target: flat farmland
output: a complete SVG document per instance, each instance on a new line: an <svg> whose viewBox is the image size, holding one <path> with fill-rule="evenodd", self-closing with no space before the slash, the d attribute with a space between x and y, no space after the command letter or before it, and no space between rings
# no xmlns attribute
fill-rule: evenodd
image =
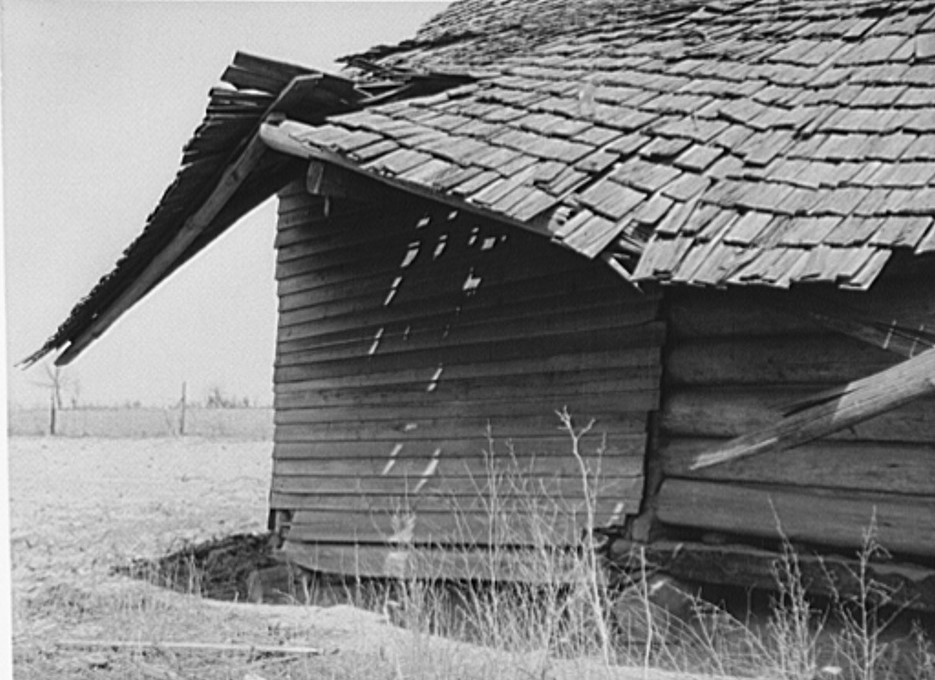
<svg viewBox="0 0 935 680"><path fill-rule="evenodd" d="M187 543L265 529L272 446L270 442L180 438L146 439L15 437L9 440L9 473L11 504L14 672L16 678L242 678L252 673L264 678L356 676L356 671L339 671L342 663L359 667L361 656L397 632L381 616L350 607L291 607L220 602L167 590L111 571L135 558L157 558ZM331 653L351 646L355 655L264 657L231 652L176 653L163 649L146 651L102 648L79 649L63 646L62 642L116 640L159 644L176 642L236 645L282 645L320 648Z"/></svg>

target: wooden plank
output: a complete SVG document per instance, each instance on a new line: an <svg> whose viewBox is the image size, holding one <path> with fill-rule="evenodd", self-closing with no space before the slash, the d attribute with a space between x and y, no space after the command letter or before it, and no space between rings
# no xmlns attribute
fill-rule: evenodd
<svg viewBox="0 0 935 680"><path fill-rule="evenodd" d="M316 246L324 251L334 248L341 248L356 244L363 246L372 239L399 231L393 228L398 222L388 222L386 211L377 211L371 206L365 206L351 202L327 201L323 199L302 200L280 198L276 236L273 243L277 251L299 245Z"/></svg>
<svg viewBox="0 0 935 680"><path fill-rule="evenodd" d="M863 534L875 515L879 542L891 552L935 557L935 498L928 496L911 496L792 488L777 486L750 486L668 478L663 482L656 500L659 521L667 524L777 539L784 534L788 539L853 549L862 545Z"/></svg>
<svg viewBox="0 0 935 680"><path fill-rule="evenodd" d="M463 347L466 353L508 342L523 343L533 355L544 340L553 339L560 343L567 338L574 345L568 336L575 336L582 347L601 347L606 337L620 337L623 346L630 335L641 338L654 337L646 328L655 325L653 321L657 314L656 306L652 304L628 314L621 314L613 308L589 309L537 318L495 320L474 324L469 316L463 325L456 319L437 325L425 325L409 319L409 333L384 326L352 340L315 346L308 348L277 344L276 365L281 366L308 364L354 359L373 362L378 358L402 354L429 353ZM313 344L309 338L303 338L308 344ZM646 340L643 344L658 344Z"/></svg>
<svg viewBox="0 0 935 680"><path fill-rule="evenodd" d="M449 508L451 504L463 510L484 510L494 494L499 499L511 502L519 502L533 498L564 499L579 499L584 496L582 479L545 477L522 479L507 478L490 480L466 478L450 478L433 475L429 477L399 478L330 478L296 476L273 477L272 493L302 496L304 507L339 507L347 509L391 511L400 508L420 509ZM633 478L603 477L589 482L590 493L597 499L640 499L642 492L643 481L641 477Z"/></svg>
<svg viewBox="0 0 935 680"><path fill-rule="evenodd" d="M435 260L429 259L432 253L422 253L423 260L419 259L419 249L415 246L411 250L406 246L395 253L375 255L373 250L358 254L358 258L347 264L330 267L321 267L305 259L277 266L278 294L283 299L294 293L305 293L309 304L367 294L377 289L377 281L393 282L400 278L414 288L437 280L443 283L442 289L451 288L461 290L468 278L478 278L491 285L540 279L546 272L566 278L573 288L583 285L589 288L603 287L619 291L619 297L636 296L633 291L620 287L619 281L602 274L603 270L589 271L568 260L560 261L531 249L518 256L468 253L444 255ZM366 286L356 293L358 284ZM289 306L302 306L290 301ZM567 292L557 287L556 292Z"/></svg>
<svg viewBox="0 0 935 680"><path fill-rule="evenodd" d="M239 67L280 80L287 84L293 77L313 75L318 75L331 81L338 80L335 76L320 74L316 71L306 68L302 66L270 59L244 52L239 51L234 54L233 64ZM352 86L352 81L346 81L348 87Z"/></svg>
<svg viewBox="0 0 935 680"><path fill-rule="evenodd" d="M436 440L469 438L473 436L482 437L490 425L495 437L500 438L543 435L549 435L557 430L554 413L538 415L510 418L504 418L499 421L483 417L461 418L425 418L391 421L354 421L314 424L280 424L276 426L274 438L275 442L299 441L348 441L385 440L403 444L409 440ZM628 412L615 411L610 413L592 413L587 417L595 419L595 430L599 433L607 432L610 437L619 434L643 434L646 428L646 411Z"/></svg>
<svg viewBox="0 0 935 680"><path fill-rule="evenodd" d="M483 455L488 442L479 440L427 442L408 444L400 449L386 442L372 442L370 458L357 444L342 443L301 445L301 457L287 457L278 450L273 465L273 478L304 477L318 477L325 483L348 484L355 478L364 479L400 480L421 478L431 463L436 475L451 479L486 480L491 477L542 478L580 479L581 474L578 461L572 456L570 438L547 441L551 448L543 444L527 447L529 440L518 441L514 458L502 442L496 444L493 456ZM601 444L596 437L583 444L581 451L589 468L602 476L617 478L635 478L643 475L644 436L636 435L627 439L617 437L618 446L598 455L597 451ZM311 455L320 450L322 457ZM629 445L624 450L619 441ZM290 445L280 444L277 449ZM377 445L383 447L377 453Z"/></svg>
<svg viewBox="0 0 935 680"><path fill-rule="evenodd" d="M326 279L317 272L301 273L293 277L279 280L277 288L281 308L285 310L382 293L381 301L392 288L418 289L422 286L431 286L431 291L446 290L462 290L467 281L479 278L486 289L505 284L533 286L533 281L544 278L544 272L551 272L554 282L556 277L567 279L572 288L605 289L624 300L628 292L620 287L619 282L593 276L577 268L558 265L553 267L554 262L538 260L535 266L533 259L524 259L524 263L503 263L502 267L496 263L466 259L461 267L457 262L446 261L447 267L414 267L402 268L398 265L387 265L385 260L361 263L359 268L338 268Z"/></svg>
<svg viewBox="0 0 935 680"><path fill-rule="evenodd" d="M223 655L242 654L252 658L260 656L314 656L326 654L325 650L315 647L254 644L221 643L190 641L166 641L152 642L140 640L79 640L67 639L54 642L57 647L68 649L115 650L131 650L142 655L149 651L154 651L162 654L183 652L199 654ZM168 670L165 678L181 677Z"/></svg>
<svg viewBox="0 0 935 680"><path fill-rule="evenodd" d="M554 398L586 394L601 395L611 392L653 391L658 389L661 367L633 368L561 373L534 374L515 381L501 375L492 378L469 380L442 380L429 390L425 381L390 386L334 387L315 390L277 391L274 401L275 407L281 409L344 405L410 405L438 403L442 401L481 401L509 397L518 399L526 396L547 394Z"/></svg>
<svg viewBox="0 0 935 680"><path fill-rule="evenodd" d="M323 252L353 245L364 246L369 241L387 237L404 240L403 233L412 233L402 228L401 215L409 214L404 207L394 220L385 210L377 211L371 206L348 201L338 201L315 198L308 200L296 199L280 199L277 217L277 231L274 243L278 253L305 247L312 252Z"/></svg>
<svg viewBox="0 0 935 680"><path fill-rule="evenodd" d="M310 269L324 269L358 261L362 255L382 253L387 260L400 262L411 244L419 248L423 262L430 263L450 259L462 259L473 257L483 260L497 260L526 252L554 259L557 264L572 263L583 269L585 265L572 254L540 239L536 245L509 238L503 230L481 229L469 223L457 221L423 227L419 227L427 218L423 213L408 211L388 223L386 215L381 218L377 230L360 223L369 216L361 216L353 220L341 216L341 223L348 223L340 241L329 247L322 244L320 239L279 248L277 252L277 263L287 272L289 263L306 262Z"/></svg>
<svg viewBox="0 0 935 680"><path fill-rule="evenodd" d="M778 311L749 299L744 302L738 300L738 296L729 296L722 292L687 292L683 289L673 290L668 318L673 338L677 341L685 339L730 337L735 336L756 337L800 333L821 333L823 329L817 322Z"/></svg>
<svg viewBox="0 0 935 680"><path fill-rule="evenodd" d="M283 263L306 258L329 265L353 260L370 247L376 247L379 252L389 253L402 248L404 253L410 243L420 243L425 251L435 254L435 245L444 244L444 253L460 256L470 254L490 258L506 253L537 251L559 261L573 262L583 269L587 264L571 253L539 238L517 233L514 229L495 224L460 218L448 219L447 215L431 208L419 210L418 204L381 206L378 210L345 208L343 212L322 214L322 207L314 205L300 206L279 214L277 241L277 263Z"/></svg>
<svg viewBox="0 0 935 680"><path fill-rule="evenodd" d="M486 291L501 289L509 284L532 293L541 285L547 274L551 275L553 293L560 297L565 297L578 290L606 290L608 296L619 299L650 299L649 295L635 293L630 289L620 286L619 281L599 276L577 267L564 266L549 258L534 258L532 254L523 255L520 262L514 257L497 261L483 258L467 259L462 262L447 260L442 265L414 263L407 266L383 266L383 262L368 266L366 261L336 270L341 280L335 283L319 281L318 272L280 281L278 287L280 310L285 310L370 297L375 297L381 304L390 290L395 290L397 295L411 296L415 299L437 296L443 291L464 293L466 283L470 282ZM556 280L567 282L567 286L554 286ZM353 273L358 275L351 280L346 278Z"/></svg>
<svg viewBox="0 0 935 680"><path fill-rule="evenodd" d="M662 431L671 436L736 437L775 425L783 416L787 405L803 401L815 389L766 386L759 388L752 387L686 388L675 391L663 403L660 425ZM935 442L935 410L931 398L908 403L898 408L832 434L825 435L837 440L921 443Z"/></svg>
<svg viewBox="0 0 935 680"><path fill-rule="evenodd" d="M447 205L457 210L467 212L485 219L500 221L520 229L543 235L541 228L534 224L520 221L503 214L496 213L474 202L469 202L451 195L439 193L433 189L383 175L372 173L362 168L358 164L335 153L299 142L293 135L308 132L311 127L294 121L285 121L278 126L263 124L260 128L260 136L272 148L283 153L303 158L316 159L360 175L358 194L365 196L369 193L382 193L382 185L388 186L410 198L414 196L421 199Z"/></svg>
<svg viewBox="0 0 935 680"><path fill-rule="evenodd" d="M587 395L574 398L551 396L545 396L483 401L456 401L438 399L435 403L410 405L362 405L322 406L311 408L278 409L275 416L275 424L309 424L364 420L369 421L389 420L394 421L427 418L487 418L492 420L537 415L543 413L553 413L565 407L580 418L588 418L590 413L602 413L614 408L623 411L653 411L658 404L658 391L650 389L640 391L607 393L595 398Z"/></svg>
<svg viewBox="0 0 935 680"><path fill-rule="evenodd" d="M307 357L306 362L292 365L277 365L274 371L275 381L306 380L423 369L431 377L438 368L454 365L485 363L499 364L534 357L542 359L579 352L583 354L615 350L619 356L625 355L630 348L659 347L664 335L664 325L658 322L635 327L594 332L584 336L574 333L559 333L539 336L523 342L507 341L447 346L409 352L402 351L389 354L376 354L370 357L355 357L313 363L314 356Z"/></svg>
<svg viewBox="0 0 935 680"><path fill-rule="evenodd" d="M920 398L935 393L935 350L928 351L885 370L843 386L836 394L823 394L820 399L787 415L778 421L755 431L749 432L726 444L723 448L698 456L695 466L700 467L771 450L782 450L826 436L871 420L879 424L878 416L916 401ZM923 402L924 408L931 405ZM918 410L919 404L912 404Z"/></svg>
<svg viewBox="0 0 935 680"><path fill-rule="evenodd" d="M488 550L460 547L453 549L375 545L350 545L319 543L304 543L287 539L280 553L288 560L313 571L360 577L422 578L427 579L441 578L554 584L581 578L575 567L581 560L571 553L557 550L544 553L534 548L511 550L504 549Z"/></svg>
<svg viewBox="0 0 935 680"><path fill-rule="evenodd" d="M796 555L797 567L810 593L832 596L844 601L860 599L862 589L870 581L880 584L891 594L893 607L935 612L935 569L907 562L872 562L862 566L857 559L807 551L799 548ZM622 561L625 566L627 554L643 547L648 561L669 575L691 581L773 591L777 589L776 568L780 555L776 552L743 545L710 545L688 542L656 542L647 547L621 542L615 547L623 557ZM857 576L866 569L866 578L862 583Z"/></svg>
<svg viewBox="0 0 935 680"><path fill-rule="evenodd" d="M306 183L306 188L310 194L338 198L349 198L359 200L364 197L369 203L382 204L401 201L399 192L389 187L373 181L365 175L348 171L346 169L311 158L309 162ZM402 152L422 156L426 155L411 149Z"/></svg>
<svg viewBox="0 0 935 680"><path fill-rule="evenodd" d="M667 381L674 385L706 385L784 383L837 383L853 381L873 372L890 367L899 360L893 354L862 342L835 334L768 337L736 337L698 341L685 340L674 345L670 351L666 366Z"/></svg>
<svg viewBox="0 0 935 680"><path fill-rule="evenodd" d="M624 351L611 350L592 352L573 352L542 357L530 357L486 364L452 363L413 369L409 368L377 374L364 374L342 377L339 381L329 378L302 377L300 369L285 369L277 374L275 384L276 393L281 394L303 390L361 388L382 386L391 387L421 383L425 390L431 390L447 381L502 379L504 383L524 381L531 376L542 376L572 372L607 369L654 369L660 366L660 348L656 346L628 348Z"/></svg>
<svg viewBox="0 0 935 680"><path fill-rule="evenodd" d="M887 275L867 291L841 291L828 284L813 284L777 293L755 290L700 291L684 288L674 289L669 292L671 304L670 322L675 338L809 334L825 332L828 327L818 320L806 317L809 311L815 309L829 311L865 322L878 322L884 329L894 323L910 328L935 327L935 292L925 285L932 272L917 272L911 277Z"/></svg>
<svg viewBox="0 0 935 680"><path fill-rule="evenodd" d="M305 186L304 176L303 178L297 178L285 186L278 192L277 197L284 198L294 197L299 195L308 196Z"/></svg>
<svg viewBox="0 0 935 680"><path fill-rule="evenodd" d="M378 441L324 442L313 440L276 443L274 449L274 471L301 474L332 474L335 470L346 472L351 467L361 474L373 473L388 474L407 474L413 469L424 470L426 461L440 454L445 467L453 466L452 473L463 470L470 474L486 471L488 463L495 462L499 465L511 465L513 456L521 469L538 469L562 472L571 448L569 435L555 432L508 441L498 438L491 444L483 432L459 439L445 438L423 440L407 438L401 441ZM616 475L632 468L630 458L643 458L645 450L645 433L610 433L605 437L603 432L585 435L581 443L581 454L591 459L603 451L603 458L614 461ZM392 467L386 464L392 459L396 461ZM553 423L558 426L558 417Z"/></svg>
<svg viewBox="0 0 935 680"><path fill-rule="evenodd" d="M418 246L413 238L411 253L408 243L402 243L391 251L366 248L345 262L321 262L319 258L307 257L277 264L275 273L280 296L302 290L314 290L326 296L329 288L340 290L339 284L346 284L375 277L401 276L414 282L438 276L450 281L459 267L464 278L473 268L475 275L499 281L521 280L541 276L544 271L563 272L570 277L587 271L581 263L533 248L523 249L521 255L510 253L465 251L444 253L433 258L436 244ZM591 268L597 270L585 275L590 279L602 282L609 287L615 282L602 268Z"/></svg>
<svg viewBox="0 0 935 680"><path fill-rule="evenodd" d="M312 509L295 511L286 539L292 541L329 541L349 543L404 543L425 544L488 545L534 545L559 547L578 543L585 529L586 515L582 502L566 501L521 511L519 506L506 504L502 511L492 513L459 511L456 507L430 511L420 509L410 514L401 511L368 513L335 509ZM595 509L598 526L612 526L621 522L627 513L636 510L625 501L608 501ZM271 498L271 508L292 507L280 504L276 495Z"/></svg>
<svg viewBox="0 0 935 680"><path fill-rule="evenodd" d="M282 314L277 338L281 342L306 341L303 348L322 346L367 338L371 341L379 333L381 337L411 336L413 331L423 335L434 329L443 336L451 328L469 329L478 324L490 325L526 318L532 324L538 322L558 324L564 315L577 312L582 308L591 308L585 298L549 296L546 288L540 288L527 295L513 286L496 297L487 291L480 295L453 294L444 298L412 303L397 302L342 314L321 315L322 308ZM614 318L621 327L651 320L658 315L657 302L648 300L614 304L603 309L603 316Z"/></svg>
<svg viewBox="0 0 935 680"><path fill-rule="evenodd" d="M489 317L473 319L469 315L493 308L492 314L497 318L520 317L553 317L562 312L576 311L576 307L597 310L603 309L604 314L623 319L632 307L635 314L645 315L647 309L656 309L658 302L648 298L619 296L614 290L603 287L582 286L575 294L549 295L549 284L541 277L526 281L517 281L501 284L490 282L485 285L468 273L457 287L434 287L431 293L415 291L407 280L390 282L385 288L357 296L316 301L298 294L294 303L281 310L281 328L313 321L330 320L337 331L354 327L339 322L361 317L357 325L385 324L395 321L399 324L410 319L429 319L454 313L469 317L461 323L490 322ZM532 308L522 303L543 298L552 301L548 309ZM473 284L473 288L463 289L467 282ZM592 311L596 316L601 311Z"/></svg>
<svg viewBox="0 0 935 680"><path fill-rule="evenodd" d="M666 476L720 481L754 482L795 486L882 491L894 494L911 494L935 496L935 443L909 445L835 441L815 442L791 449L776 455L756 456L698 470L690 470L697 454L720 447L726 440L698 439L676 439L662 443L658 454Z"/></svg>

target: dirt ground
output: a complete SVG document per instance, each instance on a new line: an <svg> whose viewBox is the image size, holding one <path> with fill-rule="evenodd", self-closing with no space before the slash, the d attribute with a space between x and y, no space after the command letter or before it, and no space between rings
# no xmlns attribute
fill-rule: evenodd
<svg viewBox="0 0 935 680"><path fill-rule="evenodd" d="M400 630L383 615L345 604L329 606L283 606L217 601L201 597L195 583L185 595L113 571L139 558L158 558L186 544L235 534L264 532L272 445L268 442L179 438L155 439L13 438L9 442L12 559L14 678L144 678L162 680L233 678L240 680L271 680L278 678L514 677L501 659L468 645ZM237 650L172 650L172 643L238 645ZM318 650L318 654L249 651L260 646L285 646ZM595 677L577 667L567 673L552 668L547 678ZM102 645L102 641L143 643L145 649ZM648 677L642 670L622 670L616 677ZM533 667L535 660L510 658L510 663ZM464 672L473 663L477 672Z"/></svg>
<svg viewBox="0 0 935 680"><path fill-rule="evenodd" d="M375 614L351 607L281 607L220 602L172 592L112 572L135 558L160 557L180 545L232 534L264 531L271 450L271 443L188 438L124 440L85 438L12 438L9 443L12 561L14 670L17 678L94 677L234 677L238 678L313 677L342 675L340 651L352 648L357 655L386 655L385 645L397 631ZM162 643L174 641L320 648L322 656L152 651L148 652L62 647L62 642L111 640Z"/></svg>

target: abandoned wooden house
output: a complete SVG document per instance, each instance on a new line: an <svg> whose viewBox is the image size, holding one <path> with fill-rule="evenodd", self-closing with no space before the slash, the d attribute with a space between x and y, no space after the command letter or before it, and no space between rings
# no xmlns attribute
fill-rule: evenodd
<svg viewBox="0 0 935 680"><path fill-rule="evenodd" d="M275 375L276 428L269 518L289 557L309 569L375 575L415 569L406 546L423 545L441 575L469 576L491 546L519 561L538 537L532 517L516 486L495 488L503 460L560 508L546 522L550 544L575 545L588 499L615 558L643 545L674 574L716 582L762 584L781 537L847 565L872 521L891 558L874 568L903 588L901 597L935 608L935 133L935 2L927 0L680 0L654 2L459 0L408 41L351 56L338 76L238 53L210 97L206 117L185 149L181 169L138 239L34 357L61 349L57 363L69 363L149 291L255 205L278 194L279 321ZM556 415L563 409L591 429L578 444L580 462ZM602 471L591 500L582 483L581 462L594 469Z"/></svg>

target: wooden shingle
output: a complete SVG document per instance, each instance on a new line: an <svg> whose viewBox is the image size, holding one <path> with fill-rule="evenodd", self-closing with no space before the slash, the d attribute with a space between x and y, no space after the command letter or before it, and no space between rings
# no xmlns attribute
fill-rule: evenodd
<svg viewBox="0 0 935 680"><path fill-rule="evenodd" d="M874 217L870 218L851 216L844 219L824 238L823 242L829 245L845 248L853 248L864 244L875 234L882 224L883 218Z"/></svg>
<svg viewBox="0 0 935 680"><path fill-rule="evenodd" d="M581 204L589 207L595 212L600 213L614 220L618 220L628 213L646 198L645 194L622 185L608 178L597 182L579 195L578 199Z"/></svg>
<svg viewBox="0 0 935 680"><path fill-rule="evenodd" d="M764 212L750 211L738 218L724 235L723 239L725 243L737 245L750 245L755 243L757 237L774 218L773 214Z"/></svg>
<svg viewBox="0 0 935 680"><path fill-rule="evenodd" d="M869 245L885 246L893 248L900 247L915 248L919 243L929 228L932 222L931 217L913 216L902 217L892 216L884 219L879 229L868 241Z"/></svg>
<svg viewBox="0 0 935 680"><path fill-rule="evenodd" d="M707 169L716 159L722 155L723 151L718 148L701 144L694 144L685 151L673 161L673 165L681 169L700 173Z"/></svg>
<svg viewBox="0 0 935 680"><path fill-rule="evenodd" d="M670 166L662 164L650 163L637 158L633 158L618 166L612 171L610 177L614 180L628 186L631 186L647 193L653 193L670 182L681 172Z"/></svg>

